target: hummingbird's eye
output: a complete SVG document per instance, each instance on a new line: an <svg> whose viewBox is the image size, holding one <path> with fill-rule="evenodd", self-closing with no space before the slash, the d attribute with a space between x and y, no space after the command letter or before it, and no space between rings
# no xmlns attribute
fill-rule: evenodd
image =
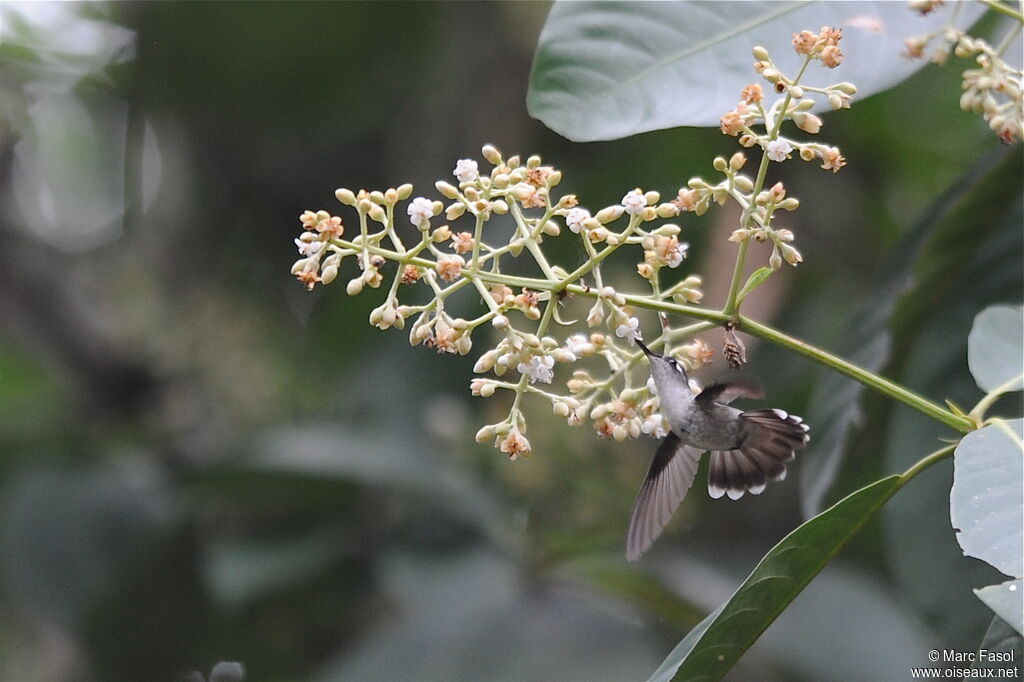
<svg viewBox="0 0 1024 682"><path fill-rule="evenodd" d="M671 368L678 372L682 372L682 369L678 362L673 358L669 357L671 358L666 358L667 362Z"/></svg>

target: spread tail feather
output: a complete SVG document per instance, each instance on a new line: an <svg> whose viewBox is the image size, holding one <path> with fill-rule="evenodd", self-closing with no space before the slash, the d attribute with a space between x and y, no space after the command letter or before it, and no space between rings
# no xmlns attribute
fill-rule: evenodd
<svg viewBox="0 0 1024 682"><path fill-rule="evenodd" d="M795 458L796 451L805 447L809 439L809 428L799 416L791 415L780 409L762 409L742 413L740 419L745 423L744 438L738 448L726 451L711 452L708 488L711 497L719 498L726 494L732 499L738 499L748 492L757 495L764 491L768 480L781 481L786 477L786 465Z"/></svg>

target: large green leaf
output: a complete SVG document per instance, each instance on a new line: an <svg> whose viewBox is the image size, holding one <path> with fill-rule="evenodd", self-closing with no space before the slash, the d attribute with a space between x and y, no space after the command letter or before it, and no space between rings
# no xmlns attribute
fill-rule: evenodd
<svg viewBox="0 0 1024 682"><path fill-rule="evenodd" d="M841 548L901 486L903 479L897 475L885 478L855 492L821 514L806 522L784 538L766 555L732 597L691 631L670 654L650 679L654 682L672 679L687 680L720 679L740 657Z"/></svg>
<svg viewBox="0 0 1024 682"><path fill-rule="evenodd" d="M968 339L968 365L979 387L987 393L998 389L1004 392L1021 390L1024 386L1024 348L1021 341L1024 336L1024 310L1019 306L1008 306L1000 305L987 308L977 316Z"/></svg>
<svg viewBox="0 0 1024 682"><path fill-rule="evenodd" d="M813 74L817 81L857 83L860 98L893 86L923 66L900 57L905 38L941 27L950 18L945 11L919 18L901 2L818 2L804 0L789 2L556 2L539 39L527 100L530 113L557 132L575 141L610 140L648 131L684 125L697 126L717 125L719 117L736 105L742 87L757 78L752 69L751 47L765 46L781 69L795 74L800 60L789 43L794 33L804 29L818 30L822 26L843 26L845 62L832 72ZM981 7L963 6L957 22L972 21L984 11Z"/></svg>
<svg viewBox="0 0 1024 682"><path fill-rule="evenodd" d="M980 558L1011 577L1024 577L1024 520L1021 515L1024 499L1021 483L1024 478L1024 451L1021 444L1024 420L1019 419L991 425L966 435L957 446L954 457L954 480L950 495L950 521L957 532L957 539L965 555Z"/></svg>

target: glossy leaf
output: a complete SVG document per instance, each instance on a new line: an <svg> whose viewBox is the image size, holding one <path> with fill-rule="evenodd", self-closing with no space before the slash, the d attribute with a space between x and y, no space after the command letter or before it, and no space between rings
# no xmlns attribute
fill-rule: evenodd
<svg viewBox="0 0 1024 682"><path fill-rule="evenodd" d="M954 480L950 496L950 516L953 527L958 530L957 537L965 555L982 559L1009 576L1024 577L1024 547L1022 543L1024 528L1021 512L1024 507L1024 491L1021 486L1024 475L1024 450L1021 445L1024 420L1017 419L1009 422L992 424L966 435L957 447L954 456Z"/></svg>
<svg viewBox="0 0 1024 682"><path fill-rule="evenodd" d="M1024 386L1024 346L1024 307L999 305L989 307L977 315L968 339L968 365L979 387L987 393L999 389L1004 392L1021 390Z"/></svg>
<svg viewBox="0 0 1024 682"><path fill-rule="evenodd" d="M924 66L924 61L912 62L900 57L906 37L926 33L944 25L950 19L946 11L919 18L902 3L880 2L556 2L539 39L527 100L530 113L564 137L578 141L608 140L673 126L716 126L721 115L735 106L742 88L757 78L751 67L751 47L765 46L783 72L796 73L801 60L789 44L794 33L804 29L817 30L824 25L844 28L842 47L847 59L834 71L813 73L815 82L855 82L861 98L891 87ZM972 21L984 11L982 7L962 6L958 23Z"/></svg>
<svg viewBox="0 0 1024 682"><path fill-rule="evenodd" d="M672 679L685 680L720 679L740 657L832 558L901 486L901 476L892 476L876 482L851 494L826 511L801 525L770 550L731 598L703 621L681 641L650 679L654 682Z"/></svg>

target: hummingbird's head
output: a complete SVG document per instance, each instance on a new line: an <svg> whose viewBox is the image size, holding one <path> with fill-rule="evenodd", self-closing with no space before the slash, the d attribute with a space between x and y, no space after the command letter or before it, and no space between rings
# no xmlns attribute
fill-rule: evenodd
<svg viewBox="0 0 1024 682"><path fill-rule="evenodd" d="M652 377L660 395L664 395L671 387L680 386L689 390L689 380L686 370L683 365L671 357L654 353L641 340L635 341L648 358L650 364Z"/></svg>

